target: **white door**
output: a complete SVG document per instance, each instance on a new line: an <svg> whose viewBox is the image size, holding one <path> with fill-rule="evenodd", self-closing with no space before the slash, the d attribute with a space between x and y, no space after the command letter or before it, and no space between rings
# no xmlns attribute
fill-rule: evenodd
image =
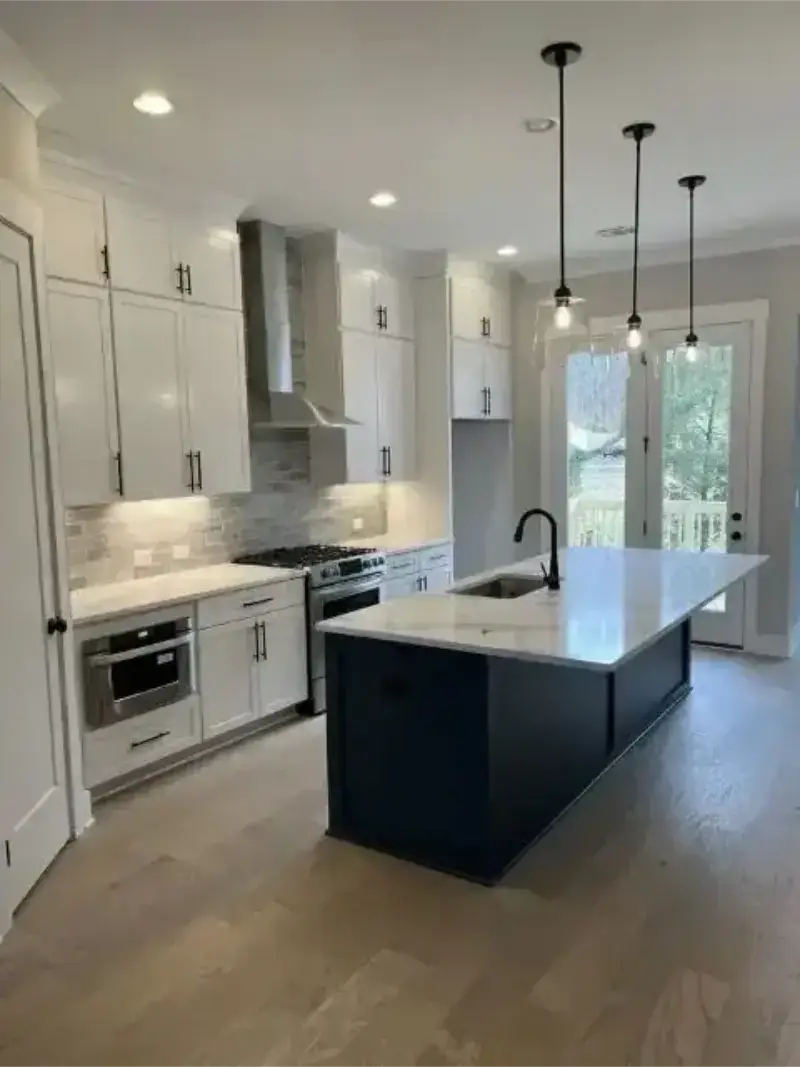
<svg viewBox="0 0 800 1067"><path fill-rule="evenodd" d="M250 491L250 468L243 329L241 312L187 305L182 316L183 327L181 351L181 364L185 382L190 447L195 453L195 473L198 491L209 494Z"/></svg>
<svg viewBox="0 0 800 1067"><path fill-rule="evenodd" d="M697 359L691 363L686 359L683 330L651 333L647 353L648 431L649 443L646 462L645 545L692 552L747 552L747 495L748 429L750 424L751 326L747 322L702 327ZM744 584L739 582L694 616L691 633L695 641L742 647L744 640Z"/></svg>
<svg viewBox="0 0 800 1067"><path fill-rule="evenodd" d="M113 288L156 296L181 298L183 281L178 272L178 259L173 250L173 239L169 220L156 209L145 204L108 197L106 201L109 265Z"/></svg>
<svg viewBox="0 0 800 1067"><path fill-rule="evenodd" d="M488 409L485 376L484 342L476 341L465 341L454 337L452 344L452 419L481 419L486 417Z"/></svg>
<svg viewBox="0 0 800 1067"><path fill-rule="evenodd" d="M97 285L107 284L106 243L103 198L99 192L65 183L49 182L42 192L42 203L44 214L45 272L49 276Z"/></svg>
<svg viewBox="0 0 800 1067"><path fill-rule="evenodd" d="M410 279L390 272L384 269L378 275L375 281L374 298L376 305L382 309L382 324L379 329L390 336L408 339L414 339L414 321L412 291Z"/></svg>
<svg viewBox="0 0 800 1067"><path fill-rule="evenodd" d="M491 292L487 282L482 278L456 276L451 279L451 327L453 336L466 340L476 340L487 337L490 329L491 311Z"/></svg>
<svg viewBox="0 0 800 1067"><path fill-rule="evenodd" d="M47 308L52 359L54 366L61 476L64 502L67 506L97 505L118 499L122 494L115 379L111 335L109 295L106 289L51 279L47 291Z"/></svg>
<svg viewBox="0 0 800 1067"><path fill-rule="evenodd" d="M297 607L276 611L265 615L258 621L263 624L262 637L261 660L257 667L258 678L257 715L264 716L281 710L306 700L308 696L307 653L307 641L305 607Z"/></svg>
<svg viewBox="0 0 800 1067"><path fill-rule="evenodd" d="M487 389L487 401L488 417L497 420L510 420L512 416L511 383L511 354L510 349L498 347L492 344L485 344L484 349L484 365L485 385Z"/></svg>
<svg viewBox="0 0 800 1067"><path fill-rule="evenodd" d="M238 234L235 227L225 228L219 227L187 226L182 228L176 242L175 253L179 262L183 263L188 270L184 275L185 299L191 302L222 308L241 309L241 275Z"/></svg>
<svg viewBox="0 0 800 1067"><path fill-rule="evenodd" d="M51 524L39 376L38 344L33 295L30 242L25 236L5 225L0 225L0 496L6 504L0 539L0 588L5 620L0 650L0 863L8 865L0 884L0 933L5 924L2 912L13 910L30 890L68 838L68 814L65 781L62 705L58 660L58 636L47 636L46 619L54 614L54 585Z"/></svg>
<svg viewBox="0 0 800 1067"><path fill-rule="evenodd" d="M385 337L376 338L376 353L378 396L378 427L379 449L387 448L389 452L384 454L385 474L394 480L411 480L416 474L416 405L415 354L413 342Z"/></svg>
<svg viewBox="0 0 800 1067"><path fill-rule="evenodd" d="M445 591L452 583L452 570L448 567L439 567L425 572L423 576L423 590L429 592L435 592L440 593Z"/></svg>
<svg viewBox="0 0 800 1067"><path fill-rule="evenodd" d="M377 303L374 290L377 271L358 263L340 262L338 266L339 288L339 307L340 325L344 329L373 333L378 328L377 317Z"/></svg>
<svg viewBox="0 0 800 1067"><path fill-rule="evenodd" d="M382 471L380 448L378 437L378 411L375 338L371 335L352 331L343 331L341 336L342 344L342 367L345 414L360 424L346 429L347 476L349 482L374 482L380 479Z"/></svg>
<svg viewBox="0 0 800 1067"><path fill-rule="evenodd" d="M246 619L198 631L198 664L204 740L244 725L254 719L258 705L257 686L257 665L260 654L260 637L257 621Z"/></svg>
<svg viewBox="0 0 800 1067"><path fill-rule="evenodd" d="M191 475L188 438L184 424L183 397L179 367L182 307L180 303L131 294L114 292L112 298L115 340L121 450L124 458L124 496L131 500L177 497L191 492Z"/></svg>

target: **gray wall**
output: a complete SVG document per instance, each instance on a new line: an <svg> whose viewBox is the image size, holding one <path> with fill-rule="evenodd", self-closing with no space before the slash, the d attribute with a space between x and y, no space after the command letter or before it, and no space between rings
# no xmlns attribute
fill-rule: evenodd
<svg viewBox="0 0 800 1067"><path fill-rule="evenodd" d="M696 297L698 305L722 304L764 298L769 301L765 387L760 550L771 556L759 579L758 624L759 634L785 636L800 616L800 531L794 497L799 486L798 461L800 454L800 415L797 410L798 318L800 314L800 246L700 260L696 272ZM539 487L540 428L539 379L542 352L532 350L537 300L552 293L552 284L537 286L518 283L515 319L515 499L517 512L535 503ZM574 279L574 292L586 299L587 316L603 317L627 312L630 302L631 280L629 270ZM645 267L640 277L640 303L646 324L646 311L686 306L686 264Z"/></svg>

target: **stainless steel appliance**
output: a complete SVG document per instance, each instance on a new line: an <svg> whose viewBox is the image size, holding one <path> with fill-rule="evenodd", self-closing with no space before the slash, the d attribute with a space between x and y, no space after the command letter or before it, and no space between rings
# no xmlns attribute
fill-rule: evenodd
<svg viewBox="0 0 800 1067"><path fill-rule="evenodd" d="M84 675L86 725L91 729L101 728L179 701L195 691L193 646L194 636L191 618L184 616L85 642L82 647Z"/></svg>
<svg viewBox="0 0 800 1067"><path fill-rule="evenodd" d="M304 569L307 575L308 655L311 697L309 710L315 714L325 711L325 650L324 635L315 629L318 622L378 603L381 599L381 588L386 570L385 555L377 549L315 544L290 548L271 549L237 558L236 563Z"/></svg>

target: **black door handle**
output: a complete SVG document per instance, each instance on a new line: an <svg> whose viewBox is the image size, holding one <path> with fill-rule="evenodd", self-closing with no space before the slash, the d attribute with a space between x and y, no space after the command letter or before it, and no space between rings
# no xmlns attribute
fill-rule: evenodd
<svg viewBox="0 0 800 1067"><path fill-rule="evenodd" d="M101 274L107 282L110 278L108 244L104 244L101 249L101 257L102 263Z"/></svg>
<svg viewBox="0 0 800 1067"><path fill-rule="evenodd" d="M387 474L390 478L392 474L391 457L391 446L387 446Z"/></svg>
<svg viewBox="0 0 800 1067"><path fill-rule="evenodd" d="M259 624L262 642L262 658L266 661L268 657L267 648L266 625L262 620Z"/></svg>
<svg viewBox="0 0 800 1067"><path fill-rule="evenodd" d="M731 541L737 542L742 540L742 534L738 531L731 533Z"/></svg>
<svg viewBox="0 0 800 1067"><path fill-rule="evenodd" d="M487 387L483 387L481 391L483 399L482 413L483 417L488 415L488 392Z"/></svg>
<svg viewBox="0 0 800 1067"><path fill-rule="evenodd" d="M202 462L201 453L199 450L195 452L197 463L197 489L202 492L203 490L203 481Z"/></svg>
<svg viewBox="0 0 800 1067"><path fill-rule="evenodd" d="M381 460L381 473L384 477L388 474L387 465L387 449L385 446L380 448Z"/></svg>
<svg viewBox="0 0 800 1067"><path fill-rule="evenodd" d="M121 498L124 494L123 469L122 464L121 451L116 451L114 454L114 458L116 466L117 476L117 492Z"/></svg>
<svg viewBox="0 0 800 1067"><path fill-rule="evenodd" d="M743 516L741 512L737 511L731 514L731 521L738 522L742 521Z"/></svg>
<svg viewBox="0 0 800 1067"><path fill-rule="evenodd" d="M190 451L185 454L186 458L188 459L190 472L190 479L187 486L193 493L195 489L194 460L194 453Z"/></svg>
<svg viewBox="0 0 800 1067"><path fill-rule="evenodd" d="M184 293L184 267L182 263L179 263L175 270L178 276L176 288L180 293Z"/></svg>
<svg viewBox="0 0 800 1067"><path fill-rule="evenodd" d="M254 621L253 627L255 639L255 650L253 656L254 661L259 662L261 657L260 655L259 632L259 623Z"/></svg>
<svg viewBox="0 0 800 1067"><path fill-rule="evenodd" d="M192 295L191 267L188 263L185 267L186 285L186 290L185 290L188 295Z"/></svg>
<svg viewBox="0 0 800 1067"><path fill-rule="evenodd" d="M64 634L68 628L67 622L60 615L47 619L47 632L50 637L57 633L60 634Z"/></svg>
<svg viewBox="0 0 800 1067"><path fill-rule="evenodd" d="M487 387L488 406L487 415L491 416L492 410L492 392L491 387Z"/></svg>

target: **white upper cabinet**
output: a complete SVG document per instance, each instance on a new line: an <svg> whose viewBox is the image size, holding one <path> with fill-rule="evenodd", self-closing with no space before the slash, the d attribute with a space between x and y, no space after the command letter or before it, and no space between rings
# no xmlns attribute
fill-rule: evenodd
<svg viewBox="0 0 800 1067"><path fill-rule="evenodd" d="M407 341L381 336L376 341L376 357L378 408L378 439L382 476L397 480L410 480L416 475L416 382L414 345Z"/></svg>
<svg viewBox="0 0 800 1067"><path fill-rule="evenodd" d="M334 477L334 480L352 482L374 482L380 479L383 467L378 436L377 370L375 340L371 335L354 332L342 333L341 342L343 402L346 416L360 424L335 433L344 437L345 469L342 477Z"/></svg>
<svg viewBox="0 0 800 1067"><path fill-rule="evenodd" d="M378 328L378 311L374 293L376 270L354 262L340 262L338 266L339 290L339 323L343 329L372 333Z"/></svg>
<svg viewBox="0 0 800 1067"><path fill-rule="evenodd" d="M395 337L413 340L414 334L413 301L411 279L384 266L377 275L374 282L375 318L380 332Z"/></svg>
<svg viewBox="0 0 800 1067"><path fill-rule="evenodd" d="M182 270L183 298L189 302L230 309L242 309L240 256L238 234L235 227L185 225L180 227L174 242L178 263L175 269Z"/></svg>
<svg viewBox="0 0 800 1067"><path fill-rule="evenodd" d="M193 459L184 443L188 438L184 424L184 409L180 367L182 307L179 303L136 294L114 293L112 300L119 407L120 437L123 455L125 496L134 499L170 498L185 495L192 491Z"/></svg>
<svg viewBox="0 0 800 1067"><path fill-rule="evenodd" d="M511 420L511 375L510 350L496 346L486 341L466 341L454 338L452 342L452 419L482 420L486 419Z"/></svg>
<svg viewBox="0 0 800 1067"><path fill-rule="evenodd" d="M101 193L78 186L50 180L42 191L44 220L45 271L48 276L96 285L105 285L107 281L107 255L103 199Z"/></svg>
<svg viewBox="0 0 800 1067"><path fill-rule="evenodd" d="M193 453L195 491L207 494L250 491L250 472L245 362L242 314L215 308L197 306L185 308L182 315L181 364L185 382L186 422L189 440L185 450Z"/></svg>
<svg viewBox="0 0 800 1067"><path fill-rule="evenodd" d="M487 340L496 345L510 346L510 291L507 277L498 275L490 280L483 277L467 275L456 275L451 278L451 330L454 337L466 340Z"/></svg>
<svg viewBox="0 0 800 1067"><path fill-rule="evenodd" d="M110 274L113 288L155 296L180 298L182 293L182 278L178 271L178 261L173 245L173 234L169 218L157 209L143 203L107 197L106 202Z"/></svg>
<svg viewBox="0 0 800 1067"><path fill-rule="evenodd" d="M379 250L358 245L349 241L342 241L338 247L338 297L339 325L343 328L409 339L414 338L413 303L411 278L391 256L383 256Z"/></svg>
<svg viewBox="0 0 800 1067"><path fill-rule="evenodd" d="M60 463L64 503L69 507L104 503L118 499L122 493L122 464L118 438L118 427L108 291L97 287L50 279L47 290L47 304L51 351L54 368Z"/></svg>

